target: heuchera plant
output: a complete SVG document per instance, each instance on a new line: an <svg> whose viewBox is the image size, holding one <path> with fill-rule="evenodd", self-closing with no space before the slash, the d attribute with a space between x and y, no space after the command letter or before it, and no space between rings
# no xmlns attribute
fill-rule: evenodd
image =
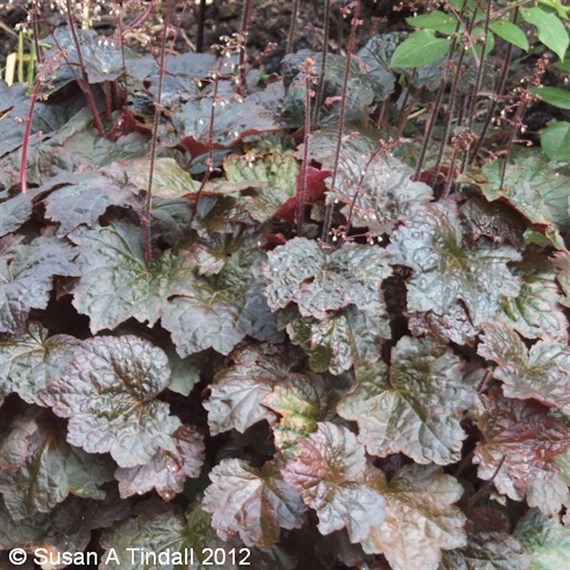
<svg viewBox="0 0 570 570"><path fill-rule="evenodd" d="M526 7L499 8L466 0L409 19L417 32L376 35L359 52L354 49L360 1L342 7L351 20L346 55L304 51L286 55L280 75L268 78L246 62L243 34L224 39L215 54L165 55L166 30L160 56L139 55L122 44L121 26L111 40L70 22L45 40L52 50L44 54L34 86L0 84L0 185L0 550L50 551L51 568L65 567L64 552L96 551L101 568L157 568L131 552L194 552L193 568L352 568L422 570L564 568L569 547L570 467L570 351L568 344L570 297L570 156L520 144L522 118L551 56L538 54L523 88L507 92L503 67L488 66L495 42L509 41L509 51L530 48L517 31L526 25L538 27L540 49L550 48L564 64L568 41L546 32L545 21L567 22L568 12L553 1ZM425 115L423 137L412 119ZM163 570L189 565L163 562ZM502 123L490 120L503 109Z"/></svg>

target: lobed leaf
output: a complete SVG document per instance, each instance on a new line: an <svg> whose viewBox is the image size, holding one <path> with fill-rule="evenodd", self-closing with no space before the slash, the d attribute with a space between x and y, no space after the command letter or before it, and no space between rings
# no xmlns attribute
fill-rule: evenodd
<svg viewBox="0 0 570 570"><path fill-rule="evenodd" d="M531 401L508 400L495 391L488 396L481 396L476 406L477 423L484 437L476 446L473 462L479 465L478 476L484 480L492 479L497 490L514 500L521 501L525 496L529 505L538 507L547 515L558 512L562 504L567 504L570 499L570 493L555 462L556 458L564 454L570 447L568 428L563 420L554 416L538 403Z"/></svg>
<svg viewBox="0 0 570 570"><path fill-rule="evenodd" d="M346 205L342 210L347 220L350 216L353 227L366 227L376 236L391 230L398 221L403 220L418 207L432 200L432 190L426 183L412 180L413 169L398 159L376 150L366 153L351 152L351 147L347 147L340 155L335 186L332 190L336 199Z"/></svg>
<svg viewBox="0 0 570 570"><path fill-rule="evenodd" d="M209 475L212 483L206 490L202 504L203 509L213 514L212 525L223 540L237 533L246 545L267 548L279 541L281 528L291 529L302 527L306 508L302 501L300 493L285 481L278 467L272 463L267 463L260 469L253 468L245 461L238 459L224 459L221 463L213 468Z"/></svg>
<svg viewBox="0 0 570 570"><path fill-rule="evenodd" d="M8 512L0 501L0 550L7 550L16 547L25 549L29 552L33 552L38 548L46 548L46 554L51 552L55 560L65 552L83 552L93 537L90 531L111 526L115 521L128 517L130 510L130 504L126 501L120 501L116 493L108 492L104 500L80 499L76 497L70 497L63 502L57 505L48 513L38 513L32 518L28 518L17 521L13 520Z"/></svg>
<svg viewBox="0 0 570 570"><path fill-rule="evenodd" d="M296 373L289 373L286 381L275 385L272 392L266 395L261 403L280 416L279 420L273 428L273 436L276 447L281 450L292 446L300 439L309 435L317 429L317 424L328 416L330 401L331 397L329 393L330 387L320 377L312 377Z"/></svg>
<svg viewBox="0 0 570 570"><path fill-rule="evenodd" d="M478 347L478 353L485 358L492 360L498 364L493 373L494 377L503 382L503 392L508 398L525 399L534 398L547 406L559 408L565 415L570 415L570 350L566 344L558 343L548 340L540 340L529 349L512 329L502 324L490 322L484 325L483 341Z"/></svg>
<svg viewBox="0 0 570 570"><path fill-rule="evenodd" d="M158 320L169 296L192 291L194 267L184 255L176 255L167 251L162 257L147 264L145 260L140 228L122 222L105 227L81 228L69 236L80 247L79 262L81 277L74 289L74 305L79 312L89 316L91 332L95 333L103 329L112 329L132 316L141 322L148 321L150 327Z"/></svg>
<svg viewBox="0 0 570 570"><path fill-rule="evenodd" d="M446 313L460 300L466 305L473 324L477 326L498 313L504 299L516 296L520 290L519 279L512 275L506 263L519 259L519 254L512 246L492 244L481 240L471 246L464 245L462 231L457 218L457 207L451 202L440 202L425 206L415 211L391 237L391 243L388 250L392 263L402 264L411 267L414 272L408 284L408 309L412 311L432 311L440 316Z"/></svg>
<svg viewBox="0 0 570 570"><path fill-rule="evenodd" d="M61 425L55 423L46 411L33 407L24 414L15 418L9 427L0 437L0 489L5 503L13 519L18 520L48 512L59 503L65 500L70 493L83 498L104 499L106 494L101 487L105 482L113 481L113 462L107 457L92 456L79 449L68 444L65 439L65 431Z"/></svg>
<svg viewBox="0 0 570 570"><path fill-rule="evenodd" d="M262 404L265 397L272 393L273 386L284 381L289 373L290 367L278 349L269 345L247 346L235 350L232 355L233 365L219 372L214 378L214 382L210 387L210 398L202 404L208 412L208 425L213 435L236 428L242 434L250 426L265 419L271 424L275 423L277 415Z"/></svg>
<svg viewBox="0 0 570 570"><path fill-rule="evenodd" d="M47 306L52 286L53 276L58 275L66 276L77 275L77 267L73 262L76 252L68 243L51 236L44 235L36 238L28 244L22 243L22 239L8 235L0 240L0 332L20 333L31 309L43 309Z"/></svg>
<svg viewBox="0 0 570 570"><path fill-rule="evenodd" d="M534 256L512 265L512 274L521 278L521 288L517 297L504 299L501 320L509 325L526 338L540 338L545 340L550 339L560 343L568 343L567 319L560 305L561 298L556 281L556 274L554 266L542 257Z"/></svg>
<svg viewBox="0 0 570 570"><path fill-rule="evenodd" d="M529 151L525 152L520 151L512 163L507 164L503 181L504 161L497 161L486 164L477 175L473 174L470 178L482 192L489 201L498 200L505 201L522 214L532 223L542 227L566 230L570 228L570 216L568 212L568 187L570 183L569 177L562 171L554 170L539 153Z"/></svg>
<svg viewBox="0 0 570 570"><path fill-rule="evenodd" d="M525 553L520 542L510 534L498 532L481 532L469 534L467 546L463 548L444 552L441 563L437 570L529 570L531 562L531 557Z"/></svg>
<svg viewBox="0 0 570 570"><path fill-rule="evenodd" d="M566 567L568 560L568 552L570 548L570 529L563 526L555 518L549 518L536 509L531 509L519 521L515 529L514 535L522 543L524 548L532 557L532 570L552 570Z"/></svg>
<svg viewBox="0 0 570 570"><path fill-rule="evenodd" d="M442 550L449 550L463 547L467 545L465 529L466 518L459 508L452 506L463 494L463 489L458 481L435 466L407 465L388 483L384 483L380 490L386 501L385 520L381 525L373 528L362 543L365 552L372 553L382 552L394 570L408 570L412 568L420 568L424 570L436 570L442 558Z"/></svg>
<svg viewBox="0 0 570 570"><path fill-rule="evenodd" d="M28 324L26 333L19 335L4 336L0 338L0 393L8 394L15 391L24 400L29 403L43 404L37 394L49 383L62 375L66 367L72 360L75 349L80 345L80 341L74 337L67 335L54 335L50 337L47 329L41 324L37 322L32 322Z"/></svg>
<svg viewBox="0 0 570 570"><path fill-rule="evenodd" d="M291 302L295 302L302 317L312 317L321 320L327 317L329 311L334 311L348 306L352 304L364 311L386 313L380 288L382 281L391 274L384 250L374 247L345 243L340 249L330 252L324 251L316 242L303 238L294 238L268 254L268 261L264 271L269 283L266 290L269 307L274 311L285 307Z"/></svg>
<svg viewBox="0 0 570 570"><path fill-rule="evenodd" d="M76 352L63 377L52 382L40 393L40 397L58 416L68 418L68 441L90 453L110 453L120 467L132 467L149 462L160 448L168 449L171 444L173 434L180 424L178 418L170 415L168 405L155 397L168 386L170 371L167 357L163 351L148 341L132 336L115 337L102 336L85 340Z"/></svg>
<svg viewBox="0 0 570 570"><path fill-rule="evenodd" d="M115 477L119 482L119 491L122 499L136 494L140 495L155 489L164 501L169 501L177 494L182 492L187 477L194 478L199 477L205 454L205 446L202 437L194 426L182 425L175 431L168 445L159 449L148 463L133 467L119 467L115 473Z"/></svg>
<svg viewBox="0 0 570 570"><path fill-rule="evenodd" d="M175 562L170 564L165 563L160 565L161 570L174 570L184 563L183 557L177 564L175 553L184 553L186 545L186 538L184 530L184 520L181 514L169 507L153 508L149 506L146 511L133 518L126 519L109 529L104 531L100 539L101 544L105 550L100 559L99 570L108 570L123 567L123 563L128 562L130 570L146 570L156 567L150 557L151 564L145 563L144 553L154 553L157 557L162 553L166 553L170 561Z"/></svg>
<svg viewBox="0 0 570 570"><path fill-rule="evenodd" d="M351 305L343 310L332 313L322 320L300 316L296 308L289 307L279 314L279 322L284 326L292 343L300 345L308 355L310 368L316 372L324 372L328 370L333 374L338 375L356 365L361 365L377 361L381 355L383 341L391 336L387 313L360 311Z"/></svg>
<svg viewBox="0 0 570 570"><path fill-rule="evenodd" d="M258 251L251 252L238 252L231 256L217 275L209 277L196 276L186 292L172 298L162 309L162 325L170 331L178 352L182 357L210 348L227 355L247 334L259 340L279 340L279 335L276 329L276 320L269 309L263 295L264 280L259 269L264 256Z"/></svg>
<svg viewBox="0 0 570 570"><path fill-rule="evenodd" d="M318 423L317 431L306 438L299 441L295 451L286 455L283 473L286 481L301 492L304 503L315 510L319 518L318 528L321 533L325 535L345 527L352 542L362 541L373 528L381 524L384 518L385 500L375 486L379 471L366 466L366 461L364 447L358 443L354 434L344 427L340 427L330 422Z"/></svg>
<svg viewBox="0 0 570 570"><path fill-rule="evenodd" d="M65 185L52 192L44 201L46 205L46 217L59 223L58 235L65 236L83 224L91 226L95 225L99 217L104 214L109 206L126 206L131 205L135 197L135 189L125 181L111 176L106 171L87 171L63 177L61 183Z"/></svg>
<svg viewBox="0 0 570 570"><path fill-rule="evenodd" d="M356 421L359 427L359 440L370 454L384 457L393 453L403 452L419 463L426 464L431 462L444 465L458 461L461 457L462 443L466 436L460 424L463 412L469 409L474 397L474 388L468 386L462 376L460 359L448 349L436 344L431 338L419 339L403 337L393 349L390 369L382 362L355 369L357 384L355 390L344 397L337 406L337 412L343 418Z"/></svg>

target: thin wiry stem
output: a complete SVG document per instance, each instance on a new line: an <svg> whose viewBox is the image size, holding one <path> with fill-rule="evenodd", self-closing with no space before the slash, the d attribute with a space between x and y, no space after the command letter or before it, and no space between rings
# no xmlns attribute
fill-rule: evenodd
<svg viewBox="0 0 570 570"><path fill-rule="evenodd" d="M331 0L325 0L324 26L323 31L323 43L321 55L321 67L319 73L319 77L316 92L315 103L313 111L312 124L312 128L314 129L318 126L319 114L323 101L324 93L325 73L328 49L328 42L330 30L330 6Z"/></svg>
<svg viewBox="0 0 570 570"><path fill-rule="evenodd" d="M360 0L355 1L349 43L343 77L340 106L339 119L339 127L336 147L335 152L331 187L331 191L334 192L338 170L340 154L346 115L346 100L352 55L355 45L356 31L360 23L359 17L360 13ZM327 241L331 229L334 205L334 203L330 202L326 205L325 215L321 237L323 241Z"/></svg>
<svg viewBox="0 0 570 570"><path fill-rule="evenodd" d="M293 0L293 4L291 17L290 24L287 41L286 50L286 54L290 54L293 50L293 46L296 33L297 20L299 9L300 0Z"/></svg>
<svg viewBox="0 0 570 570"><path fill-rule="evenodd" d="M173 0L167 0L162 33L159 66L159 78L157 90L157 99L155 103L151 145L149 176L147 191L143 214L141 218L141 223L143 231L144 254L146 263L148 263L152 260L151 249L151 220L152 190L156 156L158 143L158 133L160 118L162 110L162 102L161 104L163 85L163 81L165 73L165 65L166 43L168 32Z"/></svg>

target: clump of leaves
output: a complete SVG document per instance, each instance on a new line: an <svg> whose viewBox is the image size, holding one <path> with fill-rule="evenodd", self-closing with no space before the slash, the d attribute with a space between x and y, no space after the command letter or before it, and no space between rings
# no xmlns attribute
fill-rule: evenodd
<svg viewBox="0 0 570 570"><path fill-rule="evenodd" d="M494 102L467 123L481 143L455 144L443 123L443 140L432 142L433 124L444 98L453 116L456 96L475 109L483 79L470 76L468 63L457 60L455 32L476 36L480 27L524 50L527 46L502 12L486 12L474 3L452 2L449 12L432 11L410 19L418 30L406 39L390 34L375 37L355 56L325 58L307 52L288 55L282 76L264 84L261 74L243 66L243 38L229 38L218 55L187 54L155 60L98 40L94 31L73 30L47 100L30 99L21 86L0 85L2 123L0 228L0 550L47 548L54 554L96 548L106 569L130 559L132 548L162 553L191 550L200 566L274 568L510 569L557 568L567 541L570 470L570 352L568 348L570 276L570 183L565 162L537 147L513 151L513 125L491 127L485 123ZM375 127L396 111L400 132L412 133L409 113L429 103L425 139L388 141ZM545 34L545 13L562 22L568 15L556 2L540 2L521 16L538 29L540 42L563 58L563 43ZM325 104L310 117L310 83L302 72L311 56ZM106 111L97 124L83 106L86 97ZM474 43L469 57L485 62L487 53ZM64 49L64 31L52 37L53 50ZM396 83L404 90L399 109L393 108ZM418 59L418 37L431 49ZM444 87L433 96L434 76ZM173 556L164 568L179 567ZM133 568L153 567L141 560Z"/></svg>

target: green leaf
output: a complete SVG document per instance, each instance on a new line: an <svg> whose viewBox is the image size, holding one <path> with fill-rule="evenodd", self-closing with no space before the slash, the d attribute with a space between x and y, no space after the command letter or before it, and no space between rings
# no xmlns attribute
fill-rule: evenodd
<svg viewBox="0 0 570 570"><path fill-rule="evenodd" d="M403 452L419 463L435 463L444 465L458 461L461 457L462 443L466 436L460 424L464 410L469 408L474 396L473 390L462 379L460 359L448 349L437 345L431 338L419 339L403 337L392 351L390 370L383 362L356 369L357 387L338 403L337 412L346 419L356 421L359 427L359 441L364 444L370 454L384 457L393 453Z"/></svg>
<svg viewBox="0 0 570 570"><path fill-rule="evenodd" d="M400 220L404 219L416 208L432 199L432 189L422 182L412 180L413 171L409 166L394 157L386 157L377 152L352 154L347 149L340 155L336 184L333 190L337 200L347 205L341 210L347 219L352 208L352 225L358 227L367 227L376 235L380 235L391 229Z"/></svg>
<svg viewBox="0 0 570 570"><path fill-rule="evenodd" d="M232 355L233 365L219 372L214 378L214 382L210 387L210 399L202 404L208 412L208 423L211 433L215 435L233 428L243 433L248 427L264 419L271 424L277 419L277 415L261 404L264 398L272 392L273 386L284 381L289 374L290 366L276 346L264 345L258 347L246 345L243 349L236 349Z"/></svg>
<svg viewBox="0 0 570 570"><path fill-rule="evenodd" d="M525 498L530 506L538 506L545 514L550 515L559 511L562 504L567 504L570 499L570 493L554 460L570 448L570 436L568 428L563 420L556 417L540 404L531 400L522 401L505 399L498 390L494 390L487 396L482 395L476 407L477 424L484 437L476 446L473 462L478 465L478 477L484 480L491 480L498 491L514 500L519 501Z"/></svg>
<svg viewBox="0 0 570 570"><path fill-rule="evenodd" d="M85 498L104 499L106 494L101 488L104 483L113 480L113 463L108 456L97 456L89 455L82 450L71 446L65 441L65 427L53 421L51 414L39 408L32 407L23 415L16 417L6 431L0 435L0 488L4 501L14 520L19 520L48 512L57 504L65 500L69 493Z"/></svg>
<svg viewBox="0 0 570 570"><path fill-rule="evenodd" d="M173 297L162 309L162 324L171 334L180 356L187 356L211 347L219 353L227 355L247 334L261 341L278 341L281 337L276 328L276 318L269 309L263 293L266 283L261 274L261 264L264 259L263 253L254 252L237 252L231 256L218 275L209 277L195 276L186 293Z"/></svg>
<svg viewBox="0 0 570 570"><path fill-rule="evenodd" d="M346 527L351 542L361 541L366 537L372 527L380 525L384 518L384 499L376 488L376 480L382 472L367 466L364 447L357 442L355 435L346 428L327 422L319 423L317 431L308 437L299 441L296 448L296 453L291 452L285 456L284 475L285 480L301 492L306 505L316 510L319 520L318 527L321 534L327 534Z"/></svg>
<svg viewBox="0 0 570 570"><path fill-rule="evenodd" d="M570 160L570 122L564 121L557 121L547 126L541 134L541 148L550 160L555 161L566 161Z"/></svg>
<svg viewBox="0 0 570 570"><path fill-rule="evenodd" d="M464 244L462 230L457 217L457 208L452 202L441 202L417 209L391 237L391 244L387 249L393 263L409 266L414 270L408 286L408 309L412 311L431 311L440 315L447 313L459 301L465 302L474 326L498 314L504 298L516 296L520 289L519 280L508 271L507 263L519 259L519 253L511 246L479 241L471 245Z"/></svg>
<svg viewBox="0 0 570 570"><path fill-rule="evenodd" d="M279 468L269 461L260 469L253 468L245 461L238 459L224 459L221 463L213 468L209 475L212 483L206 490L202 504L203 509L213 514L212 525L223 540L237 533L246 545L267 548L279 541L281 528L292 529L302 527L306 509L299 492L284 480Z"/></svg>
<svg viewBox="0 0 570 570"><path fill-rule="evenodd" d="M173 434L180 424L178 418L169 415L169 406L154 398L167 387L170 375L168 360L164 352L148 341L132 336L114 337L102 336L85 340L75 354L63 377L49 384L40 394L40 398L51 407L57 416L68 418L68 441L90 453L101 453L110 452L120 467L132 467L149 462L159 448L169 448Z"/></svg>
<svg viewBox="0 0 570 570"><path fill-rule="evenodd" d="M273 436L276 447L281 450L292 446L301 438L307 436L316 431L318 422L326 419L330 411L330 387L319 377L310 377L296 373L289 373L286 381L275 385L272 392L266 395L261 403L279 415L279 421L273 428Z"/></svg>
<svg viewBox="0 0 570 570"><path fill-rule="evenodd" d="M179 165L173 158L157 157L153 162L152 197L167 199L173 199L187 195L197 191L200 187L200 182L195 181L190 174ZM145 158L116 162L103 169L103 173L116 179L125 181L132 187L140 191L148 191L151 162L151 158Z"/></svg>
<svg viewBox="0 0 570 570"><path fill-rule="evenodd" d="M173 122L179 139L200 143L206 150L211 143L228 146L243 136L256 134L274 130L278 127L272 113L256 102L253 96L242 99L238 97L226 98L223 105L218 104L214 108L212 104L213 98L207 96L190 100L183 105L179 112L174 115ZM210 133L210 118L215 109L213 129Z"/></svg>
<svg viewBox="0 0 570 570"><path fill-rule="evenodd" d="M552 264L544 260L544 257L534 256L512 265L512 273L522 279L522 286L519 294L516 298L505 299L501 319L527 338L533 338L552 339L562 343L568 343L567 320L559 304L562 300L556 281L556 271Z"/></svg>
<svg viewBox="0 0 570 570"><path fill-rule="evenodd" d="M119 482L119 491L122 499L137 494L141 495L154 489L164 501L169 501L178 493L182 492L187 477L195 478L199 477L205 454L205 447L202 437L194 426L183 425L176 430L169 445L159 449L148 463L138 466L125 468L120 466L115 473L115 477Z"/></svg>
<svg viewBox="0 0 570 570"><path fill-rule="evenodd" d="M450 340L460 345L473 345L478 335L478 330L472 325L471 320L467 311L462 303L457 303L445 314L439 315L433 312L415 312L409 313L408 320L408 327L413 336L431 336L439 342L445 344Z"/></svg>
<svg viewBox="0 0 570 570"><path fill-rule="evenodd" d="M466 517L459 508L452 506L462 495L463 489L457 480L451 476L443 473L441 469L435 466L408 465L401 469L397 475L388 483L384 482L379 491L386 500L385 521L381 525L373 528L362 544L364 551L370 553L383 553L393 570L408 570L415 568L426 570L437 570L443 550L461 548L467 544L465 530Z"/></svg>
<svg viewBox="0 0 570 570"><path fill-rule="evenodd" d="M28 324L26 333L16 336L4 336L0 338L0 394L7 394L15 392L28 403L43 404L36 394L49 383L63 375L66 365L72 361L74 351L81 342L77 339L68 335L55 335L50 337L47 329L39 323L33 322Z"/></svg>
<svg viewBox="0 0 570 570"><path fill-rule="evenodd" d="M51 552L55 559L63 553L80 553L85 550L92 538L91 530L109 527L117 520L128 517L130 509L129 503L125 501L120 501L117 494L113 492L109 492L104 500L80 499L72 496L56 506L48 513L36 513L34 517L14 521L0 500L0 550L6 550L16 547L25 549L29 552L33 552L38 548L46 549L46 554ZM93 555L89 560L93 563ZM85 563L87 567L89 562Z"/></svg>
<svg viewBox="0 0 570 570"><path fill-rule="evenodd" d="M81 228L72 234L71 238L80 248L79 260L81 279L74 289L74 305L78 311L89 316L91 332L95 333L103 329L112 329L132 317L151 326L156 322L169 296L192 291L194 267L183 255L176 256L170 252L165 252L162 257L147 264L144 259L141 229L124 223L117 223L106 227Z"/></svg>
<svg viewBox="0 0 570 570"><path fill-rule="evenodd" d="M440 38L436 36L435 31L428 29L424 29L413 33L397 47L390 61L390 68L398 68L419 67L440 61L447 55L451 46L452 40Z"/></svg>
<svg viewBox="0 0 570 570"><path fill-rule="evenodd" d="M538 31L538 39L558 56L561 61L564 60L565 54L570 44L570 39L566 28L564 24L556 14L544 10L538 7L532 7L530 8L524 8L520 10L521 17L527 22L537 27Z"/></svg>
<svg viewBox="0 0 570 570"><path fill-rule="evenodd" d="M291 302L295 302L302 317L327 318L329 311L333 311L346 307L351 304L364 311L385 313L384 303L380 287L383 280L391 274L391 270L388 266L385 251L378 247L344 243L342 247L335 251L326 251L315 242L304 238L294 238L268 254L268 262L264 270L269 283L265 290L270 308L274 311L285 307Z"/></svg>
<svg viewBox="0 0 570 570"><path fill-rule="evenodd" d="M559 172L550 167L541 155L535 151L529 150L520 150L512 163L507 164L504 181L501 187L502 172L504 164L502 160L486 164L481 170L482 177L472 176L473 184L479 188L488 200L500 200L508 203L527 218L533 224L549 226L553 225L563 231L570 228L570 216L568 212L568 188L570 184L570 177L563 172Z"/></svg>
<svg viewBox="0 0 570 570"><path fill-rule="evenodd" d="M88 171L61 176L61 182L62 186L51 192L44 202L46 206L46 217L60 224L58 231L58 235L63 237L83 224L91 226L95 225L99 217L104 214L109 206L130 206L136 198L136 189L120 178L111 176L103 171Z"/></svg>
<svg viewBox="0 0 570 570"><path fill-rule="evenodd" d="M489 24L489 28L492 32L506 41L514 45L527 52L529 51L529 45L527 37L524 31L518 26L507 20L498 20Z"/></svg>
<svg viewBox="0 0 570 570"><path fill-rule="evenodd" d="M561 87L549 86L542 86L532 87L531 91L533 94L538 96L547 103L556 107L563 109L570 109L570 91Z"/></svg>
<svg viewBox="0 0 570 570"><path fill-rule="evenodd" d="M532 557L531 570L555 570L565 568L568 562L568 554L570 547L570 530L562 525L554 518L548 518L536 509L532 509L518 522L514 534L522 543L524 548Z"/></svg>
<svg viewBox="0 0 570 570"><path fill-rule="evenodd" d="M541 339L529 349L512 329L502 324L490 322L484 325L483 341L478 347L478 354L497 363L498 367L493 372L493 376L504 383L503 390L507 398L524 399L532 398L550 407L556 407L570 417L570 351L567 342L559 343L546 339Z"/></svg>
<svg viewBox="0 0 570 570"><path fill-rule="evenodd" d="M433 30L446 36L452 34L457 30L458 20L455 15L437 10L432 10L427 13L411 17L406 18L406 23L411 26L416 28Z"/></svg>
<svg viewBox="0 0 570 570"><path fill-rule="evenodd" d="M222 189L240 186L244 189L251 188L248 193L240 197L240 202L256 221L263 222L270 218L286 200L295 194L299 166L292 154L280 152L263 153L258 156L251 152L241 156L231 155L224 160L224 169L225 179L221 185Z"/></svg>
<svg viewBox="0 0 570 570"><path fill-rule="evenodd" d="M165 562L160 564L161 570L173 570L190 565L194 566L196 559L188 559L185 564L184 556L187 545L185 533L185 522L181 514L172 509L162 505L158 508L155 503L152 508L149 504L144 512L133 518L127 519L102 533L100 541L105 551L100 558L99 569L104 570L109 570L117 568L124 568L127 563L130 570L149 570L159 568L150 557L146 563L145 554L163 555L170 563ZM179 561L175 558L176 553L181 553Z"/></svg>
<svg viewBox="0 0 570 570"><path fill-rule="evenodd" d="M322 320L301 317L295 307L289 307L279 314L280 325L285 326L291 342L301 346L308 355L310 368L316 372L324 372L328 370L333 374L338 375L356 365L361 365L374 362L380 358L383 341L391 336L387 313L373 311L369 312L357 310L354 306L349 306L343 310L331 314Z"/></svg>
<svg viewBox="0 0 570 570"><path fill-rule="evenodd" d="M70 245L63 241L51 236L40 236L28 244L21 243L22 239L8 235L0 240L0 332L20 333L31 309L43 309L47 306L52 286L53 275L67 276L77 275L77 268L73 262L76 252Z"/></svg>
<svg viewBox="0 0 570 570"><path fill-rule="evenodd" d="M481 532L468 534L468 545L463 548L444 552L441 564L437 570L529 570L531 557L525 553L520 542L511 535L503 532Z"/></svg>

